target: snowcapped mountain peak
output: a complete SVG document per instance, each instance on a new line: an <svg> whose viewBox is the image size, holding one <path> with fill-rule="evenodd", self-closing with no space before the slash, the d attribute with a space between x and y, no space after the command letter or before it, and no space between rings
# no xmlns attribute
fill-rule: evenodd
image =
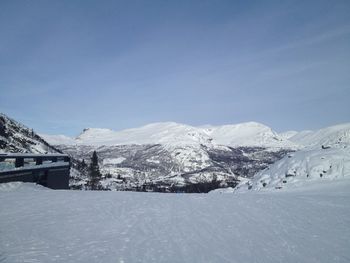
<svg viewBox="0 0 350 263"><path fill-rule="evenodd" d="M269 127L263 124L256 122L249 122L231 125L196 127L184 124L173 122L159 122L149 124L136 128L128 129L120 131L114 131L109 129L93 128L86 129L72 142L66 138L62 138L62 144L106 145L155 144L160 144L170 146L188 145L195 146L205 145L210 146L214 145L237 146L253 146L273 148L298 148L298 145L287 140L275 132ZM55 138L43 135L45 138L55 144L58 144L59 137Z"/></svg>
<svg viewBox="0 0 350 263"><path fill-rule="evenodd" d="M158 122L145 125L145 126L118 131L114 131L109 129L95 128L90 128L84 129L82 133L75 139L75 144L96 145L119 145L126 144L124 145L137 144L146 144L183 145L189 145L201 143L208 143L211 139L206 135L201 133L197 128L187 125L174 122ZM62 144L72 144L72 142L63 139ZM46 138L49 140L54 137L48 136Z"/></svg>
<svg viewBox="0 0 350 263"><path fill-rule="evenodd" d="M213 140L219 144L225 145L236 146L250 146L271 147L275 147L277 148L282 147L295 148L299 147L295 144L290 142L279 135L275 132L269 127L263 124L256 122L248 122L244 123L219 126L207 129L206 130L209 135L213 137Z"/></svg>

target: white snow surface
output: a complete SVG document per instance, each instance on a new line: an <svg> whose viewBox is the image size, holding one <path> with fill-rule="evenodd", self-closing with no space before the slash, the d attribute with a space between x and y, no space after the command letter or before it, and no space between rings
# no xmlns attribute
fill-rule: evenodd
<svg viewBox="0 0 350 263"><path fill-rule="evenodd" d="M285 132L279 133L279 134L282 138L287 139L287 140L296 135L300 132L296 131L287 131Z"/></svg>
<svg viewBox="0 0 350 263"><path fill-rule="evenodd" d="M331 148L329 149L306 149L288 155L282 159L271 165L266 169L256 174L253 179L247 182L241 182L234 191L247 191L249 186L253 190L277 189L280 190L284 188L293 188L302 186L306 184L311 184L320 180L328 182L334 180L346 178L350 178L350 155L349 148Z"/></svg>
<svg viewBox="0 0 350 263"><path fill-rule="evenodd" d="M341 144L350 145L350 123L341 124L328 127L315 131L304 131L299 133L294 136L290 137L289 140L298 144L311 147L312 146L324 145L324 146Z"/></svg>
<svg viewBox="0 0 350 263"><path fill-rule="evenodd" d="M117 158L107 158L103 159L103 164L106 165L115 164L119 164L123 162L123 161L127 159L123 157L119 157Z"/></svg>
<svg viewBox="0 0 350 263"><path fill-rule="evenodd" d="M60 141L60 137L42 135L47 141L55 145L60 144L107 145L146 144L160 144L171 147L184 146L199 146L202 144L209 146L216 145L239 146L256 146L278 148L298 148L298 145L285 139L270 128L262 124L254 122L250 122L233 125L229 125L205 127L195 127L188 125L171 122L162 122L149 124L142 127L118 131L114 131L109 129L93 128L85 129L77 138L69 140L65 137Z"/></svg>
<svg viewBox="0 0 350 263"><path fill-rule="evenodd" d="M350 238L350 179L329 184L299 191L269 192L252 192L252 194L172 194L121 192L49 190L29 183L14 183L2 184L0 188L0 262L183 262L229 262L233 263L250 262L272 263L276 262L309 263L350 262L349 242Z"/></svg>
<svg viewBox="0 0 350 263"><path fill-rule="evenodd" d="M267 126L256 122L249 122L233 125L226 125L209 128L206 128L207 134L211 136L215 142L222 145L237 146L250 146L285 147L289 147L293 148L295 145L282 137L275 132Z"/></svg>
<svg viewBox="0 0 350 263"><path fill-rule="evenodd" d="M251 180L243 181L236 187L235 192L251 190L256 190L294 188L309 184L321 180L325 181L336 180L344 178L350 178L350 124L342 124L325 128L314 132L308 131L299 133L290 139L297 143L305 145L303 149L289 154L280 160L271 165L264 170L256 174Z"/></svg>

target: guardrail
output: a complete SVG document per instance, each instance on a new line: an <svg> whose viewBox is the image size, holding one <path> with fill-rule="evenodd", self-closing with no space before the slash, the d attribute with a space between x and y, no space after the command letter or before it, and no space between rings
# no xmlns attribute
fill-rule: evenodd
<svg viewBox="0 0 350 263"><path fill-rule="evenodd" d="M69 189L70 158L68 155L62 154L25 154L9 153L7 154L0 154L0 183L16 181L30 182L34 182L53 189Z"/></svg>

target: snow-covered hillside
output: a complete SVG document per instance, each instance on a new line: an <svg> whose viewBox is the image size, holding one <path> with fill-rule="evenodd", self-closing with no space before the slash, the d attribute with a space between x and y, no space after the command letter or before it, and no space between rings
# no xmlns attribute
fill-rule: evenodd
<svg viewBox="0 0 350 263"><path fill-rule="evenodd" d="M298 146L284 138L275 132L269 127L265 125L255 122L249 122L233 125L226 125L209 128L206 129L207 134L212 138L215 143L222 145L226 145L234 147L240 146L257 147L270 147L291 148L295 148Z"/></svg>
<svg viewBox="0 0 350 263"><path fill-rule="evenodd" d="M71 144L96 145L125 145L136 144L140 145L149 144L161 144L168 147L183 145L189 145L194 146L205 145L209 147L215 145L222 145L234 147L240 146L251 147L284 148L298 148L298 145L285 139L270 128L262 124L254 122L243 123L234 125L227 125L205 128L192 126L171 122L166 122L162 123L154 123L142 127L120 131L113 131L108 129L94 128L85 129L76 139L70 139L66 137L62 137L60 142L60 137L43 135L49 142L55 145L60 144Z"/></svg>
<svg viewBox="0 0 350 263"><path fill-rule="evenodd" d="M210 143L210 138L206 134L202 133L194 127L186 125L169 122L164 123L154 123L138 128L125 130L117 132L106 129L86 129L76 138L76 142L87 145L119 145L136 144L140 145L147 144L160 144L168 146L177 145L191 145L206 144Z"/></svg>
<svg viewBox="0 0 350 263"><path fill-rule="evenodd" d="M182 262L200 263L204 262L237 263L247 262L272 263L282 262L287 263L327 263L331 262L346 263L350 261L349 241L350 237L350 190L350 180L339 183L334 182L330 185L324 185L301 191L274 192L229 195L219 194L166 194L104 191L56 191L21 183L13 183L0 186L0 262L6 263L27 262L106 262Z"/></svg>
<svg viewBox="0 0 350 263"><path fill-rule="evenodd" d="M299 133L289 139L301 144L305 144L305 148L287 155L264 170L258 173L250 180L242 183L237 187L236 191L244 191L248 189L256 190L269 189L276 189L293 188L301 185L308 184L321 180L326 181L335 180L350 176L350 124L343 124L325 128L317 131L310 131Z"/></svg>
<svg viewBox="0 0 350 263"><path fill-rule="evenodd" d="M307 131L301 132L289 138L289 140L294 142L300 145L303 145L309 147L313 146L317 147L321 145L328 146L346 145L350 145L350 123L344 123L346 124L341 124L325 128L315 131Z"/></svg>
<svg viewBox="0 0 350 263"><path fill-rule="evenodd" d="M25 126L1 113L0 114L0 152L12 152L35 153L56 153L57 149L48 144L48 143L31 129Z"/></svg>
<svg viewBox="0 0 350 263"><path fill-rule="evenodd" d="M284 132L278 134L283 138L288 140L289 139L294 136L298 134L300 132L294 131L288 131Z"/></svg>

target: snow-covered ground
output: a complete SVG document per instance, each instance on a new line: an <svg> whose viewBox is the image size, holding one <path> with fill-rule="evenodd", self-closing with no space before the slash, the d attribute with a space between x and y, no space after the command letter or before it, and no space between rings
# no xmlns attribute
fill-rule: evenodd
<svg viewBox="0 0 350 263"><path fill-rule="evenodd" d="M248 194L167 194L124 192L80 191L49 190L29 183L10 183L0 185L0 262L237 262L328 262L350 262L350 190L350 180L343 179L329 183L319 183L310 188L306 187L288 191L252 192Z"/></svg>

